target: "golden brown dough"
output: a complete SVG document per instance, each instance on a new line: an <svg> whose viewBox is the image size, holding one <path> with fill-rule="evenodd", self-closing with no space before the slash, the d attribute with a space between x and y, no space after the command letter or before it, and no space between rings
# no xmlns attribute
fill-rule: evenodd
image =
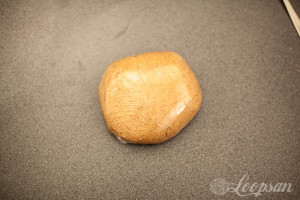
<svg viewBox="0 0 300 200"><path fill-rule="evenodd" d="M200 108L202 99L201 90L197 80L189 67L182 57L173 52L151 52L121 59L110 64L107 69L102 78L99 89L100 102L105 120L109 131L120 139L124 140L130 143L151 144L161 143L175 136L196 114Z"/></svg>

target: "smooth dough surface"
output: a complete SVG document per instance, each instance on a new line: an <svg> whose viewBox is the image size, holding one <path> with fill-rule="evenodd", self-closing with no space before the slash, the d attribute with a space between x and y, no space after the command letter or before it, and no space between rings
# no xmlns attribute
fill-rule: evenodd
<svg viewBox="0 0 300 200"><path fill-rule="evenodd" d="M110 64L103 76L99 88L99 94L102 111L109 131L117 137L130 143L149 144L154 144L163 142L173 137L180 132L198 112L201 106L202 96L198 82L193 73L183 58L179 55L173 52L151 52L121 59Z"/></svg>

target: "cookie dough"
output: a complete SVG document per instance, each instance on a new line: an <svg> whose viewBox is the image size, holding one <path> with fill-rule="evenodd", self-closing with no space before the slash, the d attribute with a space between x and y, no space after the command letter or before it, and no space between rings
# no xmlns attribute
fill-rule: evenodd
<svg viewBox="0 0 300 200"><path fill-rule="evenodd" d="M110 64L103 76L99 88L99 94L102 111L108 128L110 132L122 141L141 144L155 144L163 142L170 139L180 132L198 112L201 106L202 96L198 82L193 73L183 58L179 55L173 52L151 52L121 59Z"/></svg>

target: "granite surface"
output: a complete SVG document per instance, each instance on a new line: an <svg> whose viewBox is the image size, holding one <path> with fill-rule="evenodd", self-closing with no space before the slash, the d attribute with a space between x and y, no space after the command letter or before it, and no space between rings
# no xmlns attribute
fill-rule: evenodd
<svg viewBox="0 0 300 200"><path fill-rule="evenodd" d="M264 192L258 199L299 199L300 195L300 117L300 40L281 1L242 0L180 1L153 0L107 1L67 1L1 1L0 6L0 53L0 199L240 199L235 191L218 196L212 192L210 186L213 180L220 178L237 184L244 175L249 175L248 183L291 183L292 192ZM121 144L108 131L102 115L98 97L98 85L107 66L117 59L146 52L167 50L176 52L183 56L197 77L203 93L202 107L196 117L173 140L157 145L131 145ZM243 199L255 199L253 194Z"/></svg>

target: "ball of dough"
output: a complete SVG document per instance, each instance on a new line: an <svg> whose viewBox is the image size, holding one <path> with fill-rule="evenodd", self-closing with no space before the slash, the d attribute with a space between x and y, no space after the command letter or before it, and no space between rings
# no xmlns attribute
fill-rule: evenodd
<svg viewBox="0 0 300 200"><path fill-rule="evenodd" d="M151 52L121 59L110 64L103 76L99 88L99 96L103 114L109 131L121 140L131 143L146 144L155 144L163 142L173 137L181 131L198 112L201 106L202 96L198 82L193 73L183 58L179 55L173 52Z"/></svg>

